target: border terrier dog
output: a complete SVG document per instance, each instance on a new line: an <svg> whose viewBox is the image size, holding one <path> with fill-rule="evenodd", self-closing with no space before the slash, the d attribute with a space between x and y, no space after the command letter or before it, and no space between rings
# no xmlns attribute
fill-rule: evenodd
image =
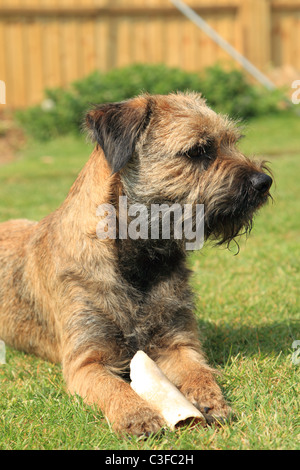
<svg viewBox="0 0 300 470"><path fill-rule="evenodd" d="M129 363L137 350L145 351L187 398L203 412L208 422L228 417L230 410L215 379L215 372L208 364L201 347L194 311L185 251L182 240L171 239L99 239L96 234L98 205L112 203L118 216L118 199L120 195L126 196L129 204L140 203L148 207L152 204L204 204L204 237L221 244L228 243L240 234L251 230L253 215L268 200L272 180L264 163L250 160L239 151L237 144L241 134L238 128L229 118L217 114L207 106L204 99L196 93L176 93L168 95L142 95L124 102L96 106L87 114L86 125L96 144L94 151L59 208L38 223L22 219L5 222L0 225L0 337L10 346L61 364L68 391L80 395L89 403L99 407L117 432L138 434L157 432L162 426L161 416L134 392L129 383Z"/></svg>

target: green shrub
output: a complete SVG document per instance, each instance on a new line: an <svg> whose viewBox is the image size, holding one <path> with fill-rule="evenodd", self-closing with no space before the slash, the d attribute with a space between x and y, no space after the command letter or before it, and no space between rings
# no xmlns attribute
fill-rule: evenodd
<svg viewBox="0 0 300 470"><path fill-rule="evenodd" d="M94 104L124 100L144 92L163 94L171 92L191 90L202 93L210 105L219 112L223 112L235 118L247 118L261 114L273 112L278 109L278 94L269 92L257 86L251 85L241 71L237 70L226 71L218 66L210 67L201 75L184 71L176 68L169 68L163 65L135 65L112 70L105 74L97 71L82 79L75 82L66 90L61 88L49 89L45 90L45 99L41 104L16 113L17 120L28 134L39 140L46 140L63 134L80 132L86 111Z"/></svg>
<svg viewBox="0 0 300 470"><path fill-rule="evenodd" d="M244 73L238 69L234 69L227 71L217 65L206 69L201 83L203 95L207 98L208 104L215 110L229 115L235 118L240 118L244 119L279 111L279 104L282 99L283 94L282 90L278 90L271 92L260 86L251 84L247 79Z"/></svg>

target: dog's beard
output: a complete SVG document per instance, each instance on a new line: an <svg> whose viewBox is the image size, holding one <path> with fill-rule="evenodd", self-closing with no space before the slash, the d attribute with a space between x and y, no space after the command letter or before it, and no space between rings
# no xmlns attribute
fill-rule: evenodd
<svg viewBox="0 0 300 470"><path fill-rule="evenodd" d="M221 201L210 202L205 211L205 239L210 239L215 241L219 245L225 244L229 245L231 241L242 235L249 235L253 226L253 218L256 213L271 197L269 193L262 195L249 186L245 191L244 185L240 191L230 197L225 198Z"/></svg>

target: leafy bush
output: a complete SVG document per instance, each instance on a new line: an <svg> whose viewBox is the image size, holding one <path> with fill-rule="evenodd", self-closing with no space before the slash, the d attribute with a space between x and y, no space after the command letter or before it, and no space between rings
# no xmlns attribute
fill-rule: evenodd
<svg viewBox="0 0 300 470"><path fill-rule="evenodd" d="M86 111L94 104L124 100L144 92L163 94L171 92L191 90L202 93L209 104L217 111L225 113L236 118L247 118L261 114L273 112L278 109L278 93L271 93L249 83L243 73L238 70L225 71L219 66L210 67L201 75L184 71L176 68L169 68L163 65L134 65L112 70L105 74L97 70L83 79L76 81L66 90L61 88L49 89L45 90L45 100L39 105L23 110L19 110L16 114L17 119L28 134L39 140L46 140L63 134L80 131Z"/></svg>
<svg viewBox="0 0 300 470"><path fill-rule="evenodd" d="M244 73L237 69L226 71L217 65L207 69L202 79L201 84L203 94L207 99L209 105L215 110L229 115L235 118L249 118L279 111L279 104L282 99L283 94L282 90L278 90L270 92L261 86L251 84L247 79Z"/></svg>

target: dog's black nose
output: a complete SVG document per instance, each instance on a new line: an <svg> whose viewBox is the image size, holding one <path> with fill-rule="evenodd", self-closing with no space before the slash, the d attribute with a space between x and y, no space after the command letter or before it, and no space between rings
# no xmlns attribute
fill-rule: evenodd
<svg viewBox="0 0 300 470"><path fill-rule="evenodd" d="M272 178L268 175L264 173L254 173L250 178L250 180L253 186L256 190L260 192L265 193L268 191L271 186L273 181Z"/></svg>

